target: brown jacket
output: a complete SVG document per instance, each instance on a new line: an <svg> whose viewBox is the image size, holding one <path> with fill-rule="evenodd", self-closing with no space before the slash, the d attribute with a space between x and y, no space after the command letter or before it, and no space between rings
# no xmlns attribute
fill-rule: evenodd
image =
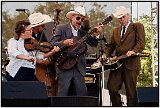
<svg viewBox="0 0 160 108"><path fill-rule="evenodd" d="M121 40L120 38L121 26L114 29L116 30L113 31L113 35L111 40L111 44L110 44L106 47L105 52L107 55L112 54L115 50L115 55L119 55L126 54L128 50L129 51L133 51L137 53L140 52L138 53L142 52L145 46L145 35L144 26L142 24L138 23L130 23L122 41ZM140 68L140 58L138 57L134 57L136 58L130 58L125 60L125 65L128 69L135 70L133 69L139 70Z"/></svg>

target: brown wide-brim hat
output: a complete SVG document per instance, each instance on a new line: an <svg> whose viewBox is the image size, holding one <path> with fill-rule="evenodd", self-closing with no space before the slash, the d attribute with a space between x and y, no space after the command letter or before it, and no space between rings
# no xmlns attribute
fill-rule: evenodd
<svg viewBox="0 0 160 108"><path fill-rule="evenodd" d="M77 7L73 10L69 11L66 15L67 18L70 19L71 19L72 16L77 14L78 15L82 15L80 16L86 17L86 12L84 7L80 6Z"/></svg>

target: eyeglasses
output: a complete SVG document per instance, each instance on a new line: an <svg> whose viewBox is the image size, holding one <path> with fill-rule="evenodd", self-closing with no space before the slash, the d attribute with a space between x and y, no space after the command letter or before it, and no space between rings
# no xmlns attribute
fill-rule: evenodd
<svg viewBox="0 0 160 108"><path fill-rule="evenodd" d="M25 30L26 31L30 31L31 33L32 29L30 25L26 27Z"/></svg>
<svg viewBox="0 0 160 108"><path fill-rule="evenodd" d="M27 31L32 32L32 29L26 29L28 30L24 30Z"/></svg>
<svg viewBox="0 0 160 108"><path fill-rule="evenodd" d="M117 19L122 20L124 18L126 18L126 15L123 16Z"/></svg>
<svg viewBox="0 0 160 108"><path fill-rule="evenodd" d="M83 20L85 19L78 16L77 18L76 16L76 20L80 20L81 18L81 21L85 21Z"/></svg>

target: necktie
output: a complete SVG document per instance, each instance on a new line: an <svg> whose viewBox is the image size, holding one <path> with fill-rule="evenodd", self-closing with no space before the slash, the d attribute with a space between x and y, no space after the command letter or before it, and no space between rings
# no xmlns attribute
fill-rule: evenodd
<svg viewBox="0 0 160 108"><path fill-rule="evenodd" d="M123 40L125 32L125 28L127 27L123 26L122 34L121 38L121 42Z"/></svg>

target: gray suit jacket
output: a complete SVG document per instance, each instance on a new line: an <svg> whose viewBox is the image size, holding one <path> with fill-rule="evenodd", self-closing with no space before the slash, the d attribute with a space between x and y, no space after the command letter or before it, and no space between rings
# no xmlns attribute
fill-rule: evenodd
<svg viewBox="0 0 160 108"><path fill-rule="evenodd" d="M63 45L63 41L66 39L70 39L74 37L72 33L70 23L66 24L58 25L56 28L55 35L52 42L54 43L52 44L60 47L64 46ZM79 70L79 72L83 75L85 75L86 71L86 65L85 54L82 54L79 58L79 60L77 64L77 66ZM95 47L98 45L98 41L95 37L95 36L90 37L92 36L90 36L86 41L90 46ZM79 39L83 37L87 32L87 31L80 29L78 32L78 37ZM57 68L56 73L59 74L62 72L64 72L64 70L61 70Z"/></svg>

